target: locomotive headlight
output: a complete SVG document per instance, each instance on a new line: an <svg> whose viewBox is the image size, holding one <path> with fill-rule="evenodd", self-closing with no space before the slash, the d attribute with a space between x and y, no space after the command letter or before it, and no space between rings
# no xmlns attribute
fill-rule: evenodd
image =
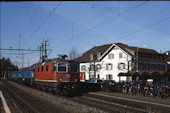
<svg viewBox="0 0 170 113"><path fill-rule="evenodd" d="M77 81L77 79L74 80Z"/></svg>
<svg viewBox="0 0 170 113"><path fill-rule="evenodd" d="M58 79L61 81L62 81L62 79Z"/></svg>
<svg viewBox="0 0 170 113"><path fill-rule="evenodd" d="M66 74L66 77L69 78L72 76L70 74Z"/></svg>

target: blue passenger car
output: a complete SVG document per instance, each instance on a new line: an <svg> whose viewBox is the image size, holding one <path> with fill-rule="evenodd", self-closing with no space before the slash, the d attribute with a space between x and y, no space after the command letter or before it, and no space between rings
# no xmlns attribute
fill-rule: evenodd
<svg viewBox="0 0 170 113"><path fill-rule="evenodd" d="M31 84L32 85L34 81L34 69L32 68L28 68L30 69L25 69L20 71L21 74L20 79L21 82L27 84Z"/></svg>
<svg viewBox="0 0 170 113"><path fill-rule="evenodd" d="M20 76L21 76L20 72L15 72L11 74L11 79L16 81L19 80Z"/></svg>

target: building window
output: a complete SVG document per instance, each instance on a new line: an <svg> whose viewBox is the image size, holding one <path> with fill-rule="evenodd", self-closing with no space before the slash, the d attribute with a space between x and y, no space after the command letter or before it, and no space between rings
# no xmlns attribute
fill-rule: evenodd
<svg viewBox="0 0 170 113"><path fill-rule="evenodd" d="M108 54L108 59L114 59L114 54Z"/></svg>
<svg viewBox="0 0 170 113"><path fill-rule="evenodd" d="M119 57L121 60L122 56L122 53L119 53Z"/></svg>
<svg viewBox="0 0 170 113"><path fill-rule="evenodd" d="M170 81L170 76L168 76L168 81Z"/></svg>
<svg viewBox="0 0 170 113"><path fill-rule="evenodd" d="M43 67L42 65L41 70L43 73Z"/></svg>
<svg viewBox="0 0 170 113"><path fill-rule="evenodd" d="M146 70L150 70L150 64L146 64Z"/></svg>
<svg viewBox="0 0 170 113"><path fill-rule="evenodd" d="M92 65L94 64L90 65L90 71L94 71L94 65Z"/></svg>
<svg viewBox="0 0 170 113"><path fill-rule="evenodd" d="M92 52L90 55L90 60L93 60L94 58L94 54Z"/></svg>
<svg viewBox="0 0 170 113"><path fill-rule="evenodd" d="M46 65L46 71L48 71L48 65Z"/></svg>
<svg viewBox="0 0 170 113"><path fill-rule="evenodd" d="M111 74L107 74L106 76L106 80L112 80L113 79L113 75Z"/></svg>
<svg viewBox="0 0 170 113"><path fill-rule="evenodd" d="M151 70L154 70L155 66L153 63L151 66Z"/></svg>
<svg viewBox="0 0 170 113"><path fill-rule="evenodd" d="M157 70L160 70L160 64L157 65Z"/></svg>
<svg viewBox="0 0 170 113"><path fill-rule="evenodd" d="M82 65L81 68L82 71L86 71L86 65Z"/></svg>
<svg viewBox="0 0 170 113"><path fill-rule="evenodd" d="M66 72L67 66L67 64L65 63L58 63L58 72Z"/></svg>
<svg viewBox="0 0 170 113"><path fill-rule="evenodd" d="M125 69L125 63L118 63L118 69L122 70Z"/></svg>
<svg viewBox="0 0 170 113"><path fill-rule="evenodd" d="M106 64L106 70L112 70L112 65L113 64L110 63Z"/></svg>
<svg viewBox="0 0 170 113"><path fill-rule="evenodd" d="M100 74L97 74L97 78L100 79Z"/></svg>
<svg viewBox="0 0 170 113"><path fill-rule="evenodd" d="M154 68L154 70L157 70L157 65L155 63Z"/></svg>
<svg viewBox="0 0 170 113"><path fill-rule="evenodd" d="M56 67L57 67L56 63L54 63L54 73L56 71Z"/></svg>
<svg viewBox="0 0 170 113"><path fill-rule="evenodd" d="M142 63L139 64L139 69L142 70L146 69L145 68L144 64Z"/></svg>
<svg viewBox="0 0 170 113"><path fill-rule="evenodd" d="M165 65L161 65L160 68L160 70L164 71L165 69Z"/></svg>
<svg viewBox="0 0 170 113"><path fill-rule="evenodd" d="M39 66L38 68L38 73L39 71Z"/></svg>
<svg viewBox="0 0 170 113"><path fill-rule="evenodd" d="M101 70L101 65L99 64L96 65L97 70Z"/></svg>
<svg viewBox="0 0 170 113"><path fill-rule="evenodd" d="M70 66L70 72L74 73L79 72L79 65L75 63L71 63Z"/></svg>
<svg viewBox="0 0 170 113"><path fill-rule="evenodd" d="M97 56L98 61L101 55L100 51L99 53L98 51Z"/></svg>

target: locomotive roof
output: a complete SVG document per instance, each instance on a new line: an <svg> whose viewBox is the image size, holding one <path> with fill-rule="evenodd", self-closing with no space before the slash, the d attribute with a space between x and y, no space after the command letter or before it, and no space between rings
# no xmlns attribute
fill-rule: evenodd
<svg viewBox="0 0 170 113"><path fill-rule="evenodd" d="M28 68L23 68L18 71L11 73L12 74L21 72L30 70L34 70L36 68L32 67L26 67Z"/></svg>
<svg viewBox="0 0 170 113"><path fill-rule="evenodd" d="M74 62L78 63L78 62L74 60L70 60L58 59L51 59L53 60L48 60L42 63L37 63L36 67L37 66L38 66L50 63L55 62L66 62L68 63L71 62L69 63Z"/></svg>

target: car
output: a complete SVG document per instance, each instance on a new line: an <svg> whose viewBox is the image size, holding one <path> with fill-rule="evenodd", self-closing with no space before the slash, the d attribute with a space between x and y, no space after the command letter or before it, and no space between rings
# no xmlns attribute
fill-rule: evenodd
<svg viewBox="0 0 170 113"><path fill-rule="evenodd" d="M93 78L90 79L85 81L88 83L89 83L102 84L103 82L101 79Z"/></svg>
<svg viewBox="0 0 170 113"><path fill-rule="evenodd" d="M104 80L103 84L114 85L116 84L116 81L114 80Z"/></svg>

